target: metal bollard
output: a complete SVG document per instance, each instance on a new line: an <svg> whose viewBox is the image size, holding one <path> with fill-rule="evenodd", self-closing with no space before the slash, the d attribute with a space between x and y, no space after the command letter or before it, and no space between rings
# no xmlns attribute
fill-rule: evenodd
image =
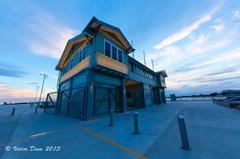
<svg viewBox="0 0 240 159"><path fill-rule="evenodd" d="M14 116L15 112L15 108L13 108L12 111L11 116Z"/></svg>
<svg viewBox="0 0 240 159"><path fill-rule="evenodd" d="M186 128L185 124L184 117L183 115L179 115L178 118L178 123L181 137L182 143L182 149L186 150L190 150L190 147L188 137Z"/></svg>
<svg viewBox="0 0 240 159"><path fill-rule="evenodd" d="M113 127L113 109L110 109L110 114L109 123L109 127Z"/></svg>
<svg viewBox="0 0 240 159"><path fill-rule="evenodd" d="M134 134L137 135L139 134L139 130L138 121L138 112L134 112L134 117L133 115L134 121Z"/></svg>
<svg viewBox="0 0 240 159"><path fill-rule="evenodd" d="M35 108L35 112L36 114L38 110L38 106L36 106Z"/></svg>

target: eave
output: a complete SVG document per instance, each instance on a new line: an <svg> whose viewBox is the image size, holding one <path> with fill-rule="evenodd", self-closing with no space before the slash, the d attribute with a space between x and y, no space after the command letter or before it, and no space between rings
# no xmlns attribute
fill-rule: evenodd
<svg viewBox="0 0 240 159"><path fill-rule="evenodd" d="M132 46L128 41L124 35L119 28L116 27L106 23L99 20L95 17L94 16L85 28L84 31L85 32L96 34L99 30L110 32L116 35L123 45L125 49L128 54L134 51L135 50Z"/></svg>
<svg viewBox="0 0 240 159"><path fill-rule="evenodd" d="M73 38L69 40L68 41L66 45L62 55L60 59L58 64L57 65L55 69L58 70L62 70L64 66L64 64L68 56L69 52L70 52L73 45L78 43L80 42L89 41L93 38L90 34L84 33L82 33Z"/></svg>

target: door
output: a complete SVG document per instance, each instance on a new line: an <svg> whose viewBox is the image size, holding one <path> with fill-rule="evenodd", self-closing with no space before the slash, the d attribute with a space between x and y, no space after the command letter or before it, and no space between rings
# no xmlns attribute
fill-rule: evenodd
<svg viewBox="0 0 240 159"><path fill-rule="evenodd" d="M159 89L157 88L153 88L153 98L154 104L160 104L160 96Z"/></svg>
<svg viewBox="0 0 240 159"><path fill-rule="evenodd" d="M98 115L108 113L112 108L115 112L116 106L116 102L115 97L116 95L115 88L103 87L96 86L95 89L95 104L94 115Z"/></svg>

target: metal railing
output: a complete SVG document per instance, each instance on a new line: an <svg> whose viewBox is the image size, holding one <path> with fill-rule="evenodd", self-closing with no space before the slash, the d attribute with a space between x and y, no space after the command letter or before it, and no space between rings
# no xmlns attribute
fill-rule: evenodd
<svg viewBox="0 0 240 159"><path fill-rule="evenodd" d="M86 87L84 86L82 87L78 87L69 89L61 90L62 91L48 93L47 96L44 109L44 112L56 113L69 115L74 117L83 118L84 114L85 103L86 93Z"/></svg>

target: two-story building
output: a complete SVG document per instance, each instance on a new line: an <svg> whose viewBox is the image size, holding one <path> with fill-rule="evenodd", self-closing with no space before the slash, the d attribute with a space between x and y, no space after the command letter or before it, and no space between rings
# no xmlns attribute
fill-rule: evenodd
<svg viewBox="0 0 240 159"><path fill-rule="evenodd" d="M59 72L57 107L57 112L80 118L85 120L92 118L97 115L107 113L112 109L116 112L123 112L131 109L142 108L163 103L166 103L164 90L166 87L165 82L165 78L167 75L165 71L155 72L128 55L134 50L119 28L103 22L94 17L93 17L81 34L73 38L68 41L60 60L56 67Z"/></svg>

